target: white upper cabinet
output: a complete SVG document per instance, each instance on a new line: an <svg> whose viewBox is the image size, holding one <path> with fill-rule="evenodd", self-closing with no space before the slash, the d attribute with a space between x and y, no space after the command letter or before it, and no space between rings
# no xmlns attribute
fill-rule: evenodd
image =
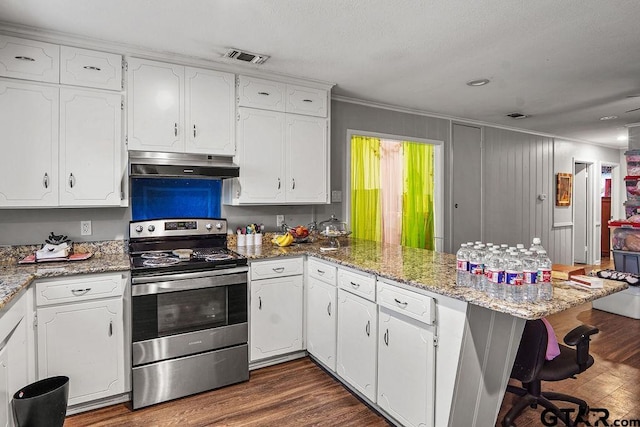
<svg viewBox="0 0 640 427"><path fill-rule="evenodd" d="M54 206L58 205L58 113L59 109L58 88L14 81L0 81L0 127L3 137L3 152L0 158L0 207Z"/></svg>
<svg viewBox="0 0 640 427"><path fill-rule="evenodd" d="M59 46L52 44L0 35L0 76L20 79L33 80L44 82L59 83Z"/></svg>
<svg viewBox="0 0 640 427"><path fill-rule="evenodd" d="M238 136L238 162L241 168L240 177L236 180L238 185L234 189L234 198L240 203L277 203L285 201L285 190L286 180L284 166L285 150L285 122L283 113L245 108L239 109ZM224 186L228 185L228 180L224 180Z"/></svg>
<svg viewBox="0 0 640 427"><path fill-rule="evenodd" d="M62 88L60 94L60 205L77 206L89 205L94 206L119 206L121 201L121 184L123 169L121 165L121 94Z"/></svg>
<svg viewBox="0 0 640 427"><path fill-rule="evenodd" d="M188 67L185 69L186 101L186 152L195 153L230 155L235 155L235 116L234 112L235 102L235 74Z"/></svg>
<svg viewBox="0 0 640 427"><path fill-rule="evenodd" d="M313 117L287 114L286 119L286 146L285 150L287 189L286 197L288 202L299 203L327 203L328 187L328 125L326 119Z"/></svg>
<svg viewBox="0 0 640 427"><path fill-rule="evenodd" d="M122 59L121 55L64 46L60 46L60 83L70 85L90 87L101 89L120 91L122 88Z"/></svg>
<svg viewBox="0 0 640 427"><path fill-rule="evenodd" d="M128 94L129 98L128 119L128 148L133 150L187 153L196 153L218 155L235 155L235 122L234 117L235 79L233 74L166 63L132 58L128 61Z"/></svg>
<svg viewBox="0 0 640 427"><path fill-rule="evenodd" d="M240 75L238 87L238 105L242 107L246 107L283 112L285 111L285 98L286 84L257 78L254 78Z"/></svg>
<svg viewBox="0 0 640 427"><path fill-rule="evenodd" d="M128 147L133 150L173 152L184 152L184 67L172 64L131 58L128 62Z"/></svg>
<svg viewBox="0 0 640 427"><path fill-rule="evenodd" d="M327 91L323 90L294 85L287 85L286 98L286 111L292 113L322 117L327 117L327 108L328 96Z"/></svg>

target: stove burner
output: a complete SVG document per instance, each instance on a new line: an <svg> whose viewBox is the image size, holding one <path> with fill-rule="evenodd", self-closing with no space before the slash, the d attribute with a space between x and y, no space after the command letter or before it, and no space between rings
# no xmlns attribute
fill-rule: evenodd
<svg viewBox="0 0 640 427"><path fill-rule="evenodd" d="M141 254L142 259L155 260L159 260L164 259L169 257L169 253L155 252L150 252Z"/></svg>
<svg viewBox="0 0 640 427"><path fill-rule="evenodd" d="M144 260L143 263L144 266L153 267L161 267L168 266L180 263L180 260L177 258L169 258L167 254L166 256L162 257L163 256L153 258L145 257L148 258ZM144 259L144 253L143 256Z"/></svg>
<svg viewBox="0 0 640 427"><path fill-rule="evenodd" d="M232 259L232 255L225 253L220 253L216 254L213 254L204 256L204 260L208 262L213 262L223 260Z"/></svg>

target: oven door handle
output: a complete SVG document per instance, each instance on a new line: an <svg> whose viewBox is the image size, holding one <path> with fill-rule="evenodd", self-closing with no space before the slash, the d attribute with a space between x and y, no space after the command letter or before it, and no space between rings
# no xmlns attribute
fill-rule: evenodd
<svg viewBox="0 0 640 427"><path fill-rule="evenodd" d="M247 284L247 274L246 272L227 275L195 278L165 281L167 280L157 281L152 283L136 284L132 286L132 297L136 296L157 294L199 289L218 287L240 284Z"/></svg>

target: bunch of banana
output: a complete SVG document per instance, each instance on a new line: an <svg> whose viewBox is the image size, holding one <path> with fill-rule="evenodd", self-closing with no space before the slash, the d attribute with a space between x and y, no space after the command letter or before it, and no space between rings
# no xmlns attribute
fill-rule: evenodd
<svg viewBox="0 0 640 427"><path fill-rule="evenodd" d="M291 233L287 232L286 234L280 235L277 236L272 239L272 243L273 243L281 247L285 247L290 245L293 243L294 239L293 235Z"/></svg>

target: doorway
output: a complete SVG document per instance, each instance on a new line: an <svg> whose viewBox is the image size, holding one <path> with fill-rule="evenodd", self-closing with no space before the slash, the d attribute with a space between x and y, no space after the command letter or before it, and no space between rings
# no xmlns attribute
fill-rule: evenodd
<svg viewBox="0 0 640 427"><path fill-rule="evenodd" d="M594 229L594 225L592 209L592 192L590 191L591 185L590 171L592 164L574 160L573 201L573 262L576 264L587 264L592 263L593 244L590 231Z"/></svg>
<svg viewBox="0 0 640 427"><path fill-rule="evenodd" d="M610 230L608 226L608 221L612 219L625 218L620 215L618 206L620 197L620 169L617 163L602 162L600 166L600 181L598 194L600 198L600 248L601 264L605 264L611 260L610 235Z"/></svg>

